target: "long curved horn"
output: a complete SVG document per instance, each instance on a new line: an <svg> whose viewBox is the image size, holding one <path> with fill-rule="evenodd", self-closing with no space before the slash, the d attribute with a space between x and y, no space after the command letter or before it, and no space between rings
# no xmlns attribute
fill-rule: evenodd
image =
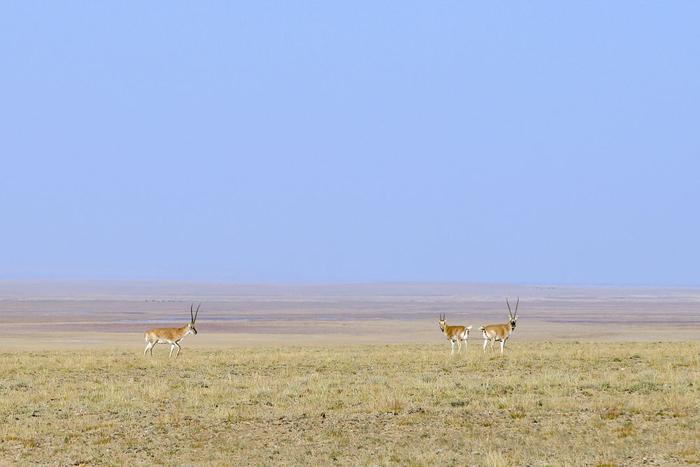
<svg viewBox="0 0 700 467"><path fill-rule="evenodd" d="M512 314L511 307L510 307L508 299L506 297L507 308L508 306L509 317L513 318L511 317L513 316Z"/></svg>
<svg viewBox="0 0 700 467"><path fill-rule="evenodd" d="M518 308L519 304L519 296L516 303L516 306L515 311L514 318L517 317Z"/></svg>
<svg viewBox="0 0 700 467"><path fill-rule="evenodd" d="M199 303L194 315L193 323L196 322L196 321L200 307L201 307L201 303Z"/></svg>
<svg viewBox="0 0 700 467"><path fill-rule="evenodd" d="M190 310L191 318L191 323L194 323L193 308L193 304L192 302Z"/></svg>

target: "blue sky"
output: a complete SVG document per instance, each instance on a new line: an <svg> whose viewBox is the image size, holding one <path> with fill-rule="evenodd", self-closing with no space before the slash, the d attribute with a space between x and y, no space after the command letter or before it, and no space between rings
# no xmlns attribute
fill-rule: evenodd
<svg viewBox="0 0 700 467"><path fill-rule="evenodd" d="M4 2L0 7L0 157L2 161L0 255L0 279L179 279L263 282L475 281L490 282L700 285L700 27L700 3L694 2L345 2L35 2Z"/></svg>

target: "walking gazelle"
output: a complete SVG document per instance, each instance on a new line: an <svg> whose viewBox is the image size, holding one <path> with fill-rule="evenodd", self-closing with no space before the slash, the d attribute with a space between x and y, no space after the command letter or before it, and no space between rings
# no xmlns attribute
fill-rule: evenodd
<svg viewBox="0 0 700 467"><path fill-rule="evenodd" d="M461 343L464 342L465 346L465 351L466 353L469 333L473 326L450 326L446 323L444 314L440 314L439 325L441 330L446 336L451 343L451 355L454 355L455 343L458 347L458 353L461 353Z"/></svg>
<svg viewBox="0 0 700 467"><path fill-rule="evenodd" d="M191 320L187 325L177 328L156 328L145 332L144 335L146 342L146 347L144 351L144 357L150 350L150 355L152 356L153 347L158 343L169 344L171 347L169 357L171 357L174 349L177 348L176 359L181 349L179 342L186 336L190 334L197 334L195 324L201 304L197 307L196 311L193 311L193 303L190 310Z"/></svg>
<svg viewBox="0 0 700 467"><path fill-rule="evenodd" d="M512 311L507 298L506 301L509 315L509 319L508 323L500 324L493 324L480 327L484 339L483 350L486 351L487 345L490 341L492 349L495 341L499 341L500 345L501 355L503 353L506 342L512 333L516 326L518 306L519 306L519 297L516 303L515 313L510 312Z"/></svg>

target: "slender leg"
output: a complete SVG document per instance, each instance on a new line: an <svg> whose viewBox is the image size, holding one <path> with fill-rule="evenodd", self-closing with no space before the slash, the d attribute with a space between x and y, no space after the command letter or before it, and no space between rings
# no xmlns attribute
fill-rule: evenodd
<svg viewBox="0 0 700 467"><path fill-rule="evenodd" d="M502 340L500 344L501 355L503 355L504 348L505 344L505 340Z"/></svg>
<svg viewBox="0 0 700 467"><path fill-rule="evenodd" d="M458 347L458 353L461 353L461 340L458 338L456 342Z"/></svg>
<svg viewBox="0 0 700 467"><path fill-rule="evenodd" d="M147 356L147 352L150 350L152 345L151 342L147 342L146 347L144 351L144 356Z"/></svg>
<svg viewBox="0 0 700 467"><path fill-rule="evenodd" d="M179 355L181 348L179 344L180 343L175 342L175 344L177 347L177 352L175 357L177 358Z"/></svg>
<svg viewBox="0 0 700 467"><path fill-rule="evenodd" d="M455 344L453 340L449 341L451 342L451 355L455 354L454 353L454 348Z"/></svg>
<svg viewBox="0 0 700 467"><path fill-rule="evenodd" d="M158 342L153 342L150 348L150 355L152 356L153 349L157 343Z"/></svg>
<svg viewBox="0 0 700 467"><path fill-rule="evenodd" d="M483 342L483 351L485 354L486 350L489 340L485 338Z"/></svg>
<svg viewBox="0 0 700 467"><path fill-rule="evenodd" d="M468 339L464 339L465 353L466 354L468 350Z"/></svg>
<svg viewBox="0 0 700 467"><path fill-rule="evenodd" d="M175 344L173 343L171 343L171 347L169 355L169 359L172 355L173 351L175 348Z"/></svg>

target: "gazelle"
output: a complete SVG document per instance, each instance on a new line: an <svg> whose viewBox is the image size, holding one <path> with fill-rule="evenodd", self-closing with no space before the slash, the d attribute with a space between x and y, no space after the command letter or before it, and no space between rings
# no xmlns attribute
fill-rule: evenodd
<svg viewBox="0 0 700 467"><path fill-rule="evenodd" d="M509 322L504 324L493 324L480 327L484 339L483 350L486 351L486 346L490 341L492 349L495 341L499 341L500 345L501 355L503 353L506 342L512 333L516 326L518 306L519 306L519 298L518 298L515 311L513 314L512 312L507 298L506 301L508 307Z"/></svg>
<svg viewBox="0 0 700 467"><path fill-rule="evenodd" d="M469 333L473 326L450 326L446 323L444 314L441 314L439 320L439 326L441 330L446 336L451 343L451 355L454 355L455 343L458 347L458 353L461 353L461 343L464 342L465 346L465 351L466 353Z"/></svg>
<svg viewBox="0 0 700 467"><path fill-rule="evenodd" d="M146 347L144 351L144 357L150 350L150 355L152 356L153 347L158 343L171 344L169 358L171 357L174 349L177 348L176 359L181 349L179 342L186 336L190 334L197 334L195 324L201 303L194 312L192 304L190 309L191 319L187 325L177 328L156 328L145 332L144 335L146 342Z"/></svg>

